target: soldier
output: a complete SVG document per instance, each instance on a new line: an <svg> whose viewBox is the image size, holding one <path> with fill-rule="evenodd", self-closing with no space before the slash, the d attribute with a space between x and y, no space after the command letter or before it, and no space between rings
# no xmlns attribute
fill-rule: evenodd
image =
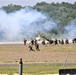
<svg viewBox="0 0 76 75"><path fill-rule="evenodd" d="M59 44L61 44L61 41L59 39Z"/></svg>
<svg viewBox="0 0 76 75"><path fill-rule="evenodd" d="M39 46L39 44L37 42L35 46L37 51L40 51Z"/></svg>
<svg viewBox="0 0 76 75"><path fill-rule="evenodd" d="M55 45L59 44L58 43L56 38L55 41Z"/></svg>
<svg viewBox="0 0 76 75"><path fill-rule="evenodd" d="M34 40L32 38L31 43L33 46L34 44Z"/></svg>
<svg viewBox="0 0 76 75"><path fill-rule="evenodd" d="M26 41L27 41L24 37L24 42L23 40L24 44L25 45L26 45Z"/></svg>
<svg viewBox="0 0 76 75"><path fill-rule="evenodd" d="M74 43L74 39L73 38L72 43Z"/></svg>
<svg viewBox="0 0 76 75"><path fill-rule="evenodd" d="M69 41L66 37L65 44L69 44Z"/></svg>
<svg viewBox="0 0 76 75"><path fill-rule="evenodd" d="M35 41L35 46L37 44L37 40L35 39L34 43Z"/></svg>
<svg viewBox="0 0 76 75"><path fill-rule="evenodd" d="M42 44L45 45L45 40L44 41L43 39Z"/></svg>
<svg viewBox="0 0 76 75"><path fill-rule="evenodd" d="M76 38L73 38L72 43L76 43Z"/></svg>
<svg viewBox="0 0 76 75"><path fill-rule="evenodd" d="M30 52L31 51L35 51L33 48L32 44L30 42L29 47Z"/></svg>
<svg viewBox="0 0 76 75"><path fill-rule="evenodd" d="M53 40L51 39L49 39L49 44L53 44Z"/></svg>
<svg viewBox="0 0 76 75"><path fill-rule="evenodd" d="M62 44L64 44L64 40L62 38L61 43Z"/></svg>

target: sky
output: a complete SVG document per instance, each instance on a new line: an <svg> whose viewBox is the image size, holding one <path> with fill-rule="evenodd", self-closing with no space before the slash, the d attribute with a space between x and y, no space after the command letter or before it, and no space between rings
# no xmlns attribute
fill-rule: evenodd
<svg viewBox="0 0 76 75"><path fill-rule="evenodd" d="M24 6L33 6L38 2L46 1L44 2L48 3L52 3L52 2L56 3L59 2L57 3L65 2L72 3L76 2L76 0L0 0L0 7L10 5L8 4L12 4L15 5L13 4Z"/></svg>

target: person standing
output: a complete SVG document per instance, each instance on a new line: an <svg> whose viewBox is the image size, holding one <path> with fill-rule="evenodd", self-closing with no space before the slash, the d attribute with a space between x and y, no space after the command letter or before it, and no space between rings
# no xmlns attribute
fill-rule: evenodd
<svg viewBox="0 0 76 75"><path fill-rule="evenodd" d="M33 46L34 44L34 40L32 38L31 43Z"/></svg>
<svg viewBox="0 0 76 75"><path fill-rule="evenodd" d="M69 41L66 37L65 44L69 44Z"/></svg>
<svg viewBox="0 0 76 75"><path fill-rule="evenodd" d="M24 42L23 40L25 46L27 41L24 37Z"/></svg>
<svg viewBox="0 0 76 75"><path fill-rule="evenodd" d="M57 39L55 39L55 45L59 44L58 43Z"/></svg>
<svg viewBox="0 0 76 75"><path fill-rule="evenodd" d="M39 46L39 44L37 42L35 46L37 51L40 51Z"/></svg>
<svg viewBox="0 0 76 75"><path fill-rule="evenodd" d="M64 44L64 40L62 38L61 43L62 44Z"/></svg>

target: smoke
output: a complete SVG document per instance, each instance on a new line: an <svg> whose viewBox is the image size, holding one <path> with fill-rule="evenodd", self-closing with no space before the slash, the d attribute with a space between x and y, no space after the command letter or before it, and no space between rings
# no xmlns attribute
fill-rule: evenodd
<svg viewBox="0 0 76 75"><path fill-rule="evenodd" d="M72 38L76 37L76 19L71 22L69 23L71 24L69 24L64 27L65 32L63 35L61 32L58 28L59 28L57 24L57 22L56 24L53 20L49 20L47 16L44 14L40 12L39 12L36 10L29 8L24 8L26 9L22 9L18 11L7 14L5 11L1 10L0 11L0 41L20 41L24 39L24 38L29 39L34 38L36 37L38 33L42 33L46 34L47 37L51 36L52 38L52 34L51 34L52 32L56 34L57 36L54 37L56 38L68 38L72 39Z"/></svg>
<svg viewBox="0 0 76 75"><path fill-rule="evenodd" d="M69 23L66 27L65 25L65 29L66 33L65 32L64 36L70 39L75 38L76 38L76 19L72 21L71 20L70 25Z"/></svg>
<svg viewBox="0 0 76 75"><path fill-rule="evenodd" d="M5 11L1 10L0 11L0 41L20 41L24 39L24 38L29 39L33 38L38 34L36 33L41 33L42 31L42 33L50 31L52 28L56 27L56 23L55 22L51 20L52 21L48 20L48 19L46 15L41 13L36 10L35 10L28 8L24 8L26 9L22 9L18 11L11 13L7 14Z"/></svg>

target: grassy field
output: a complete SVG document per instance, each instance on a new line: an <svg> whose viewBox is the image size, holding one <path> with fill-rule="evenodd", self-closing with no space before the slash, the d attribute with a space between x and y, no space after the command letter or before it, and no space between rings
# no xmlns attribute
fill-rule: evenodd
<svg viewBox="0 0 76 75"><path fill-rule="evenodd" d="M60 68L61 70L62 66L61 64L33 64L35 65L31 65L23 66L23 73L27 75L27 74L30 75L28 74L37 75L50 74L58 74ZM18 75L19 71L19 66L0 66L0 74L5 74L14 73L12 74L17 73ZM65 68L76 68L76 65L72 65L68 64L68 66L67 64Z"/></svg>
<svg viewBox="0 0 76 75"><path fill-rule="evenodd" d="M65 61L65 59L68 51L68 56L66 64L67 65L63 68L75 68L76 66L75 67L76 61L76 44L70 44L68 45L58 45L54 46L56 45L52 45L44 46L40 45L40 51L37 51L36 52L35 48L34 46L33 48L35 51L32 51L30 52L27 44L26 46L23 45L12 45L8 46L10 45L4 46L0 46L0 73L8 73L6 74L11 73L18 73L19 61L21 57L23 60L24 67L23 68L23 73L32 74L37 74L35 75L40 74L47 74L58 73L58 71L61 67L62 69L63 64ZM17 64L16 66L14 65L12 66L11 64ZM11 66L7 65L8 64L10 64L10 65Z"/></svg>

